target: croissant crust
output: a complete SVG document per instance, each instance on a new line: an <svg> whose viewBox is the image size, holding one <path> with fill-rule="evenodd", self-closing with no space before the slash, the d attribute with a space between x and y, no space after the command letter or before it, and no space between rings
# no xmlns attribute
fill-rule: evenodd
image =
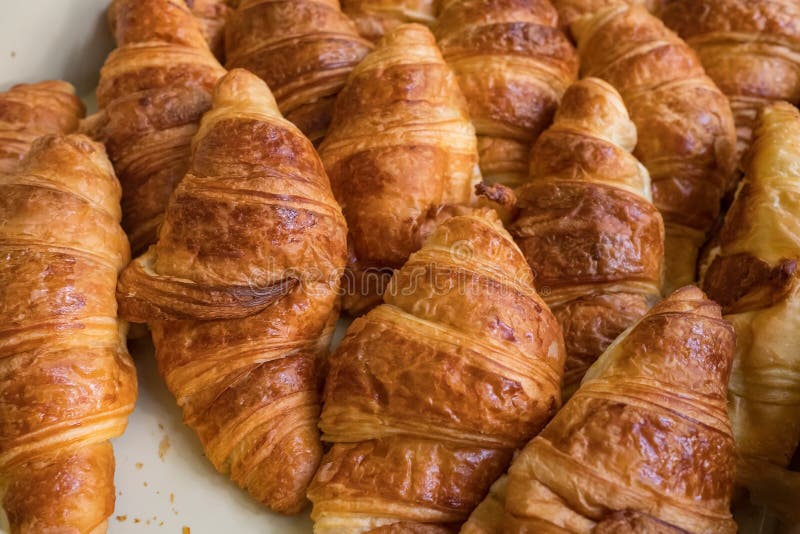
<svg viewBox="0 0 800 534"><path fill-rule="evenodd" d="M670 0L665 2L662 15L663 20L695 49L708 74L730 99L738 132L738 152L741 156L750 144L759 109L771 101L785 100L796 103L800 100L800 58L796 55L800 44L800 6L795 2L779 2L768 0Z"/></svg>
<svg viewBox="0 0 800 534"><path fill-rule="evenodd" d="M735 340L732 326L721 319L720 308L695 287L683 288L656 306L630 330L621 336L590 370L579 389L545 429L526 446L510 467L503 532L704 532L736 532L736 526L729 511L734 475L734 443L726 411L726 392Z"/></svg>
<svg viewBox="0 0 800 534"><path fill-rule="evenodd" d="M471 0L443 2L435 32L444 57L453 69L469 106L469 112L478 136L481 170L485 179L515 185L524 181L527 174L529 149L533 141L550 123L563 93L577 75L577 54L561 30L557 28L557 12L547 0Z"/></svg>
<svg viewBox="0 0 800 534"><path fill-rule="evenodd" d="M557 409L564 354L560 331L555 319L533 289L531 271L492 210L483 210L445 220L425 243L394 276L384 297L385 303L354 322L331 360L321 421L324 440L333 442L309 490L316 532L363 532L397 523L444 526L463 521L509 462L513 450L538 431Z"/></svg>
<svg viewBox="0 0 800 534"><path fill-rule="evenodd" d="M54 80L30 84L18 84L0 95L0 172L10 172L16 167L27 152L35 139L46 134L67 134L76 130L80 119L85 113L84 105L76 95L74 87L66 82Z"/></svg>
<svg viewBox="0 0 800 534"><path fill-rule="evenodd" d="M100 111L82 123L81 131L105 143L123 187L123 226L130 237L133 252L138 254L154 242L170 193L187 169L190 153L190 143L202 114L210 107L210 94L216 81L225 72L210 51L198 22L182 0L114 0L109 10L109 18L118 46L108 57L101 71L96 95Z"/></svg>
<svg viewBox="0 0 800 534"><path fill-rule="evenodd" d="M360 37L353 23L341 11L336 0L243 0L231 15L226 31L227 66L245 68L264 79L273 93L284 116L295 124L314 142L319 142L325 135L329 126L335 100L352 70L372 48L371 44Z"/></svg>
<svg viewBox="0 0 800 534"><path fill-rule="evenodd" d="M335 194L348 221L350 250L350 278L356 285L344 298L344 308L357 315L378 303L387 279L382 273L401 267L410 254L419 248L419 231L430 211L442 204L469 203L473 197L473 190L480 177L475 132L469 118L466 103L453 73L444 61L429 30L417 23L395 27L353 71L347 84L338 97L330 130L319 150Z"/></svg>
<svg viewBox="0 0 800 534"><path fill-rule="evenodd" d="M321 163L310 141L279 112L274 99L263 81L243 69L234 69L218 82L211 107L193 141L191 165L170 199L157 243L124 270L117 292L122 314L133 321L147 321L152 330L159 370L183 411L185 421L197 434L211 463L259 501L282 513L297 513L305 504L305 489L318 464L322 450L316 425L319 412L318 388L320 371L337 317L338 282L346 257L346 227Z"/></svg>
<svg viewBox="0 0 800 534"><path fill-rule="evenodd" d="M800 310L800 276L796 267L800 254L800 181L795 170L800 142L800 112L789 103L781 102L764 106L754 135L752 145L744 160L745 176L720 232L716 247L712 250L703 283L709 294L723 305L726 318L736 327L737 345L729 393L729 409L738 451L737 481L747 488L753 501L773 509L790 523L800 520L796 505L796 497L800 488L800 475L787 468L800 443L800 359L797 354Z"/></svg>
<svg viewBox="0 0 800 534"><path fill-rule="evenodd" d="M652 179L653 201L663 216L666 228L666 265L665 292L694 281L699 248L720 214L720 200L733 183L736 155L735 130L732 113L726 97L706 74L696 55L680 38L669 30L656 18L641 7L616 6L603 9L574 21L572 30L578 42L583 74L603 78L619 91L640 134L634 154L647 168Z"/></svg>
<svg viewBox="0 0 800 534"><path fill-rule="evenodd" d="M117 320L114 292L118 273L130 258L127 240L120 226L119 185L102 147L82 135L48 136L39 138L13 174L0 175L0 257L0 362L0 472L6 486L3 501L12 532L105 532L105 521L114 509L114 456L109 440L122 434L136 399L136 373L125 346L126 326Z"/></svg>

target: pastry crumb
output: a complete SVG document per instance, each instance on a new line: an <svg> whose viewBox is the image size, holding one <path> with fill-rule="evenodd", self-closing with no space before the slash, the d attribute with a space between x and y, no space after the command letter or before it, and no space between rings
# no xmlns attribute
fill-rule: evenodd
<svg viewBox="0 0 800 534"><path fill-rule="evenodd" d="M135 465L135 467L137 470L141 470L143 468L143 464L142 462L138 462Z"/></svg>
<svg viewBox="0 0 800 534"><path fill-rule="evenodd" d="M190 527L186 526L183 526L182 529L182 534L190 534Z"/></svg>
<svg viewBox="0 0 800 534"><path fill-rule="evenodd" d="M123 522L127 520L127 516L125 515L118 515L117 514L116 519L119 522Z"/></svg>
<svg viewBox="0 0 800 534"><path fill-rule="evenodd" d="M159 458L163 461L171 445L169 438L166 434L161 440L159 444L159 451L158 449Z"/></svg>

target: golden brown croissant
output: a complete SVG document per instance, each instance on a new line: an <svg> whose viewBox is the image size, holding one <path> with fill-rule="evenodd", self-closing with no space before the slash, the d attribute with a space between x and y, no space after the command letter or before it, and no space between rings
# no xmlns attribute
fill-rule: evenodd
<svg viewBox="0 0 800 534"><path fill-rule="evenodd" d="M786 469L800 441L800 276L797 269L800 256L800 174L796 165L800 155L800 114L795 107L783 102L765 106L749 154L745 160L745 178L719 235L718 246L711 254L712 260L704 278L704 286L710 296L722 304L726 318L736 327L737 347L729 393L730 413L739 456L737 475L739 483L749 488L755 500L779 509L799 522L800 473L791 473Z"/></svg>
<svg viewBox="0 0 800 534"><path fill-rule="evenodd" d="M567 351L564 394L569 395L574 391L587 369L615 338L640 318L660 298L664 248L664 229L661 217L652 202L649 174L630 152L636 144L637 132L617 91L607 83L595 78L587 78L572 85L565 94L553 125L540 136L531 154L531 181L517 191L517 217L509 229L536 274L536 287L558 319L564 332Z"/></svg>
<svg viewBox="0 0 800 534"><path fill-rule="evenodd" d="M11 172L25 155L36 138L49 134L66 134L77 130L80 118L85 114L84 105L76 95L73 85L63 81L54 80L28 84L19 84L0 94L0 172Z"/></svg>
<svg viewBox="0 0 800 534"><path fill-rule="evenodd" d="M565 354L560 329L553 315L534 290L532 274L521 253L492 210L486 209L446 219L425 243L393 277L381 305L353 323L331 360L320 427L325 441L333 443L309 489L316 533L410 532L462 522L509 463L512 453L545 424L560 404L560 383Z"/></svg>
<svg viewBox="0 0 800 534"><path fill-rule="evenodd" d="M663 10L662 17L666 24L681 35L697 52L708 74L730 99L738 134L738 151L741 156L749 145L759 109L766 103L777 100L786 100L796 103L800 101L800 3L793 1L755 0L668 0Z"/></svg>
<svg viewBox="0 0 800 534"><path fill-rule="evenodd" d="M635 6L640 5L652 12L658 12L664 0L551 0L559 14L559 20L564 29L568 30L572 23L582 16L591 14L604 8L612 6L625 5Z"/></svg>
<svg viewBox="0 0 800 534"><path fill-rule="evenodd" d="M266 81L273 93L284 116L295 124L314 142L319 142L325 135L329 126L335 100L352 70L372 48L371 44L359 36L354 25L340 10L338 0L243 0L230 18L226 33L227 66L246 68Z"/></svg>
<svg viewBox="0 0 800 534"><path fill-rule="evenodd" d="M185 1L200 24L201 30L210 48L216 57L222 60L224 57L225 41L224 43L226 21L230 11L228 4L225 0L185 0Z"/></svg>
<svg viewBox="0 0 800 534"><path fill-rule="evenodd" d="M44 137L37 140L14 174L0 174L0 348L0 470L4 491L3 504L13 533L105 533L107 518L114 510L114 455L109 439L122 435L136 399L136 374L125 344L126 325L117 320L115 293L118 273L130 259L128 242L120 226L120 188L102 146L79 134Z"/></svg>
<svg viewBox="0 0 800 534"><path fill-rule="evenodd" d="M614 342L587 374L581 386L544 430L524 448L509 469L504 533L692 533L705 534L737 532L729 510L734 478L734 444L726 407L726 391L735 342L733 327L721 318L720 307L695 287L684 287L654 307L641 321Z"/></svg>
<svg viewBox="0 0 800 534"><path fill-rule="evenodd" d="M105 144L123 187L123 225L130 238L134 254L142 251L154 241L171 191L186 171L189 158L189 145L202 115L210 105L210 93L217 79L225 72L209 50L198 23L182 0L114 0L108 13L118 46L109 56L101 71L97 95L100 112L86 120L81 130Z"/></svg>
<svg viewBox="0 0 800 534"><path fill-rule="evenodd" d="M364 38L376 42L387 33L399 25L405 23L419 23L432 26L436 19L439 4L442 0L341 0L343 10L355 23L359 32Z"/></svg>
<svg viewBox="0 0 800 534"><path fill-rule="evenodd" d="M477 133L482 176L489 182L499 182L514 186L524 181L527 175L530 148L534 140L550 123L563 93L577 75L577 54L563 33L557 27L558 15L548 0L445 0L435 30L444 58L455 72L469 106L469 112Z"/></svg>
<svg viewBox="0 0 800 534"><path fill-rule="evenodd" d="M666 228L665 257L665 293L694 281L699 248L718 217L721 199L734 175L736 134L732 114L727 99L707 76L693 51L656 18L641 7L615 6L578 19L571 27L578 42L582 70L585 76L596 76L609 82L620 92L639 133L638 143L634 154L647 168L652 179L653 198L664 219Z"/></svg>
<svg viewBox="0 0 800 534"><path fill-rule="evenodd" d="M334 192L348 221L351 249L349 287L343 307L355 315L377 304L392 268L399 268L419 246L418 231L430 210L440 204L469 202L473 197L473 190L480 178L475 132L469 118L467 106L454 75L443 59L432 34L426 27L416 24L405 24L393 29L355 69L337 101L329 133L320 147L320 155L330 178Z"/></svg>
<svg viewBox="0 0 800 534"><path fill-rule="evenodd" d="M317 429L319 358L325 355L335 319L339 279L346 260L346 226L321 163L310 141L291 123L282 117L265 83L242 68L227 73L215 89L212 110L205 115L194 141L190 169L171 196L158 242L124 271L117 291L122 315L136 322L148 322L152 330L159 370L184 412L184 421L196 431L211 463L259 500L280 512L296 512L305 504L305 489L318 464L322 452Z"/></svg>

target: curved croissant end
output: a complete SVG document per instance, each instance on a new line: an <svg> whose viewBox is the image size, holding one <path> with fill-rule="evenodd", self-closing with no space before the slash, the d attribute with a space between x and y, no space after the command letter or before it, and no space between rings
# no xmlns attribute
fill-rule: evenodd
<svg viewBox="0 0 800 534"><path fill-rule="evenodd" d="M492 210L477 210L469 215L458 215L445 220L391 280L382 305L355 321L331 360L320 427L325 441L334 442L307 493L314 504L315 532L409 532L463 522L508 463L513 451L538 431L554 413L560 402L560 382L564 356L560 328L533 288L530 268Z"/></svg>
<svg viewBox="0 0 800 534"><path fill-rule="evenodd" d="M737 348L729 394L731 418L739 456L738 482L751 490L752 497L791 519L797 520L797 507L791 505L791 490L781 496L780 488L798 487L798 475L786 469L800 441L800 378L797 371L800 364L796 349L800 327L800 274L797 267L800 260L800 174L797 170L797 161L800 156L800 112L792 105L783 102L767 105L762 111L750 151L745 158L745 176L719 236L719 242L705 275L704 286L711 296L723 304L727 319L734 324L737 334ZM759 498L767 487L770 499Z"/></svg>
<svg viewBox="0 0 800 534"><path fill-rule="evenodd" d="M431 26L436 22L438 0L341 0L342 10L354 21L361 36L371 41L376 42L396 27L405 23L418 23Z"/></svg>
<svg viewBox="0 0 800 534"><path fill-rule="evenodd" d="M282 113L315 143L321 141L328 129L336 97L344 86L350 72L372 48L371 44L360 37L352 21L341 12L338 1L326 0L243 0L232 14L226 29L227 66L245 68L264 79L274 94Z"/></svg>
<svg viewBox="0 0 800 534"><path fill-rule="evenodd" d="M797 103L800 99L800 58L796 52L800 46L800 5L794 2L776 2L769 0L667 0L661 15L666 24L680 35L696 51L708 74L730 99L738 134L737 152L741 156L749 147L760 109L770 102L783 100Z"/></svg>
<svg viewBox="0 0 800 534"><path fill-rule="evenodd" d="M695 287L685 287L654 307L649 313L610 347L586 375L580 388L544 430L526 446L510 467L503 532L672 532L734 533L737 527L729 513L734 474L734 444L727 415L726 394L735 338L732 326L721 318L720 308Z"/></svg>
<svg viewBox="0 0 800 534"><path fill-rule="evenodd" d="M285 296L297 287L299 280L292 278L281 280L265 287L235 286L212 287L199 285L190 280L185 280L157 274L152 267L155 261L152 249L147 253L134 260L124 272L119 281L118 292L120 303L120 314L126 317L129 321L142 323L154 320L168 320L191 319L205 320L222 319L240 319L260 312Z"/></svg>
<svg viewBox="0 0 800 534"><path fill-rule="evenodd" d="M210 108L210 94L218 78L225 72L210 52L198 23L183 0L114 0L109 11L112 28L119 47L110 54L101 70L97 93L100 112L86 120L82 126L82 131L105 144L123 187L123 226L130 237L134 253L141 253L155 240L170 193L187 169L189 160L189 146L202 114Z"/></svg>
<svg viewBox="0 0 800 534"><path fill-rule="evenodd" d="M477 132L482 176L489 182L499 182L514 186L526 180L530 145L550 123L564 91L577 76L578 67L577 54L565 35L557 27L557 13L548 0L527 0L510 2L506 0L456 0L442 3L440 16L435 27L435 32L444 57L455 73L469 106L469 113Z"/></svg>
<svg viewBox="0 0 800 534"><path fill-rule="evenodd" d="M695 280L698 252L708 232L717 220L722 196L731 187L736 161L736 133L730 106L725 96L705 73L699 60L690 47L643 8L623 6L605 8L572 22L572 30L578 42L583 75L603 78L620 92L639 133L638 142L634 154L647 168L652 179L653 200L664 218L666 229L666 253L665 294Z"/></svg>
<svg viewBox="0 0 800 534"><path fill-rule="evenodd" d="M431 209L442 204L466 204L472 200L474 186L480 179L475 131L470 121L466 103L453 73L443 59L430 30L418 24L404 24L392 30L354 70L337 100L330 131L320 147L320 156L331 179L332 187L347 219L350 232L351 258L349 268L356 286L344 299L343 307L352 314L362 313L379 302L386 280L370 285L380 272L400 267L419 246L417 232L419 223Z"/></svg>
<svg viewBox="0 0 800 534"><path fill-rule="evenodd" d="M568 356L565 374L564 396L572 393L588 368L615 338L636 321L659 299L664 253L664 231L662 219L650 198L650 179L648 173L630 152L636 142L636 130L617 91L607 83L595 78L585 78L571 86L565 93L553 125L540 136L532 151L530 183L517 190L516 219L509 228L537 276L535 284L563 327Z"/></svg>
<svg viewBox="0 0 800 534"><path fill-rule="evenodd" d="M313 145L294 125L281 116L265 82L243 69L234 69L221 79L214 92L212 109L204 117L193 145L190 169L171 196L157 244L125 270L119 292L120 309L132 319L148 321L152 330L159 370L184 413L184 421L196 431L212 464L261 502L280 512L293 513L304 507L306 489L322 454L317 427L319 375L338 313L337 289L346 258L346 225Z"/></svg>
<svg viewBox="0 0 800 534"><path fill-rule="evenodd" d="M118 271L130 260L127 240L119 225L120 188L102 147L79 135L41 137L14 173L0 176L0 287L0 473L5 487L3 502L12 533L43 532L105 532L105 524L114 507L114 456L109 440L122 434L136 399L136 373L125 346L125 326L117 320L114 293Z"/></svg>
<svg viewBox="0 0 800 534"><path fill-rule="evenodd" d="M74 87L65 81L52 80L29 84L19 84L0 94L0 172L12 172L37 138L49 134L67 134L77 130L80 118L85 114L84 105L76 95Z"/></svg>

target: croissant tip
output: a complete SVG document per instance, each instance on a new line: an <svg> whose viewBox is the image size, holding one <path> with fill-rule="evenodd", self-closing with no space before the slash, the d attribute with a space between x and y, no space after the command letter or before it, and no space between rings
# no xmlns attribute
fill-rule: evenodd
<svg viewBox="0 0 800 534"><path fill-rule="evenodd" d="M690 284L680 287L672 292L672 294L667 298L672 298L676 300L692 300L705 299L706 295L699 287Z"/></svg>
<svg viewBox="0 0 800 534"><path fill-rule="evenodd" d="M241 105L258 108L260 111L271 110L278 112L278 108L274 97L266 82L245 68L234 68L226 73L218 82L214 90L212 107L216 108L234 105Z"/></svg>
<svg viewBox="0 0 800 534"><path fill-rule="evenodd" d="M422 42L428 42L432 44L436 42L434 35L428 27L419 23L412 22L401 24L389 31L380 42L379 46L390 44L394 46L406 46L410 44L418 44Z"/></svg>

